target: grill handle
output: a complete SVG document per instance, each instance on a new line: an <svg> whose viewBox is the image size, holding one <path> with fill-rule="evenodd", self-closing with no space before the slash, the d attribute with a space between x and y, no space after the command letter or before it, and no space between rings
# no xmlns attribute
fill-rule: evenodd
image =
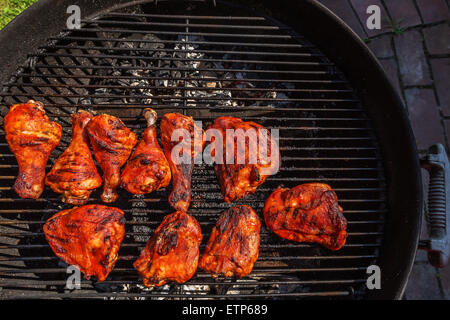
<svg viewBox="0 0 450 320"><path fill-rule="evenodd" d="M419 243L419 249L428 251L428 259L431 265L438 268L444 267L447 263L449 257L450 241L450 210L447 199L450 199L450 164L445 150L442 144L436 144L431 146L425 155L421 159L421 166L428 171L430 179L429 184L427 209L425 212L429 236L429 240L421 240Z"/></svg>

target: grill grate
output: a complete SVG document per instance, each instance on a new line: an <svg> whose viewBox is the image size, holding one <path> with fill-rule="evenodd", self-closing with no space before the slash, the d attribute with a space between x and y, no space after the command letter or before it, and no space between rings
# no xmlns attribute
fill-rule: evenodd
<svg viewBox="0 0 450 320"><path fill-rule="evenodd" d="M278 174L269 178L255 194L233 204L249 204L261 215L265 199L280 184L290 187L307 182L318 181L330 184L336 191L348 222L348 242L339 252L332 252L317 245L291 242L280 238L262 227L260 256L251 275L241 280L213 279L201 270L185 285L172 284L152 289L144 289L132 265L149 236L171 210L167 203L168 190L161 190L145 196L134 196L121 189L117 206L126 212L126 236L119 252L119 260L107 280L99 285L83 279L82 289L71 292L65 288L67 274L64 264L52 253L43 236L42 227L46 219L68 206L61 203L57 195L47 189L38 201L21 199L11 190L17 171L17 164L6 143L3 129L0 134L0 297L7 298L153 298L158 299L339 297L344 298L360 298L365 294L366 267L377 262L387 208L384 173L375 134L359 100L341 72L313 45L291 29L266 16L239 16L242 10L221 2L213 9L204 3L180 4L176 9L160 2L156 7L136 6L84 20L80 30L67 30L34 53L3 88L1 94L1 110L4 117L10 105L32 99L42 101L49 116L63 126L63 139L53 153L47 169L67 146L71 136L70 115L80 109L118 116L139 135L144 131L145 121L140 117L141 109L150 105L162 116L166 112L184 112L207 125L219 116L230 115L257 122L268 128L279 128L283 166ZM206 165L197 165L194 171L190 213L200 222L204 238L202 251L219 214L230 205L223 202L213 169ZM96 190L88 203L100 203L100 190Z"/></svg>

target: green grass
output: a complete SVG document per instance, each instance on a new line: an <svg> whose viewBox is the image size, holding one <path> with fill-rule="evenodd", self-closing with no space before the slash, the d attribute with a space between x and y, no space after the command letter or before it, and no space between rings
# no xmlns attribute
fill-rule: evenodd
<svg viewBox="0 0 450 320"><path fill-rule="evenodd" d="M396 20L392 20L388 18L385 19L392 25L389 27L395 35L400 35L404 33L406 29L406 28L401 26L403 19Z"/></svg>
<svg viewBox="0 0 450 320"><path fill-rule="evenodd" d="M13 19L23 11L38 0L0 0L0 31L9 22Z"/></svg>

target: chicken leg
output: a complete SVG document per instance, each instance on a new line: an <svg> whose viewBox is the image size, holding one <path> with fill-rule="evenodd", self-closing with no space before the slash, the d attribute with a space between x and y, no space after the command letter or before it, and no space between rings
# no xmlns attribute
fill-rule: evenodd
<svg viewBox="0 0 450 320"><path fill-rule="evenodd" d="M169 163L173 178L173 189L169 197L169 202L172 207L180 211L187 212L191 198L191 181L194 164L194 160L197 156L197 154L202 152L204 141L204 137L203 130L195 126L193 118L191 117L176 113L170 113L164 115L161 121L161 140L165 154ZM173 158L172 153L176 156L183 150L186 151L178 158ZM173 136L180 139L172 141Z"/></svg>
<svg viewBox="0 0 450 320"><path fill-rule="evenodd" d="M120 169L125 163L129 157L134 146L137 142L137 137L121 120L113 116L104 114L95 117L88 123L87 130L94 153L96 159L102 169L104 183L103 192L100 198L107 203L114 202L118 196L116 189L120 184Z"/></svg>
<svg viewBox="0 0 450 320"><path fill-rule="evenodd" d="M159 286L163 285L169 281L175 281L179 283L183 283L189 280L194 274L197 268L199 253L199 246L202 240L201 228L195 218L183 212L179 211L166 216L161 224L156 230L142 251L139 258L135 261L133 265L143 278L144 285L149 286Z"/></svg>
<svg viewBox="0 0 450 320"><path fill-rule="evenodd" d="M211 156L215 163L214 167L225 202L231 202L252 194L256 191L257 187L264 183L268 176L276 173L281 164L281 159L277 145L268 131L262 126L254 122L245 122L238 118L232 117L219 117L207 130L214 129L221 133L223 141L223 151L222 155L216 154L216 150L212 148ZM260 144L267 148L264 154L259 148ZM235 135L230 140L227 135L231 132ZM267 137L261 134L267 132ZM266 141L262 140L265 137ZM227 154L230 154L229 159Z"/></svg>
<svg viewBox="0 0 450 320"><path fill-rule="evenodd" d="M69 146L57 160L46 178L46 184L51 187L54 192L58 193L62 193L62 201L74 205L82 205L86 203L92 191L102 185L102 179L98 173L91 154L89 146L89 141L86 129L87 125L92 118L91 114L85 111L80 111L72 116L72 140Z"/></svg>
<svg viewBox="0 0 450 320"><path fill-rule="evenodd" d="M58 123L50 121L45 113L42 103L31 100L26 103L13 105L4 119L4 126L6 135L6 139L11 150L14 154L17 160L19 168L18 176L14 184L14 189L20 197L36 199L40 197L44 189L45 173L45 168L51 153L55 147L59 144L62 134L62 128Z"/></svg>
<svg viewBox="0 0 450 320"><path fill-rule="evenodd" d="M266 224L273 232L283 238L299 242L313 242L318 243L331 250L338 250L345 244L347 236L346 228L347 222L338 203L336 194L329 185L320 183L309 183L307 184L299 185L291 189L283 188L276 189L267 199L263 210Z"/></svg>
<svg viewBox="0 0 450 320"><path fill-rule="evenodd" d="M260 232L261 222L254 210L250 207L245 205L238 205L223 212L219 218L211 233L210 237L207 243L205 251L199 262L199 267L204 270L211 273L214 278L221 274L226 277L236 276L241 278L251 273L254 264L258 258L260 241Z"/></svg>
<svg viewBox="0 0 450 320"><path fill-rule="evenodd" d="M170 183L171 175L169 164L157 141L156 126L157 113L152 109L148 108L144 110L144 116L147 121L147 128L144 132L143 136L130 159L122 171L121 180L121 186L131 193L136 194L141 194L150 193L161 188L165 187Z"/></svg>
<svg viewBox="0 0 450 320"><path fill-rule="evenodd" d="M77 207L59 212L46 221L43 229L45 237L54 253L68 264L77 266L84 274L86 279L90 279L91 276L96 276L99 282L105 280L117 261L119 248L125 235L125 223L124 212L117 208L100 205L85 205L87 206Z"/></svg>

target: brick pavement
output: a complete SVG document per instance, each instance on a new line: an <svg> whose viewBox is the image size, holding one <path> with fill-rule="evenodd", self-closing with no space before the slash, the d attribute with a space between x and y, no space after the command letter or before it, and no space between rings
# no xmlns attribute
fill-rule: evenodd
<svg viewBox="0 0 450 320"><path fill-rule="evenodd" d="M368 45L377 57L404 101L420 151L424 151L432 144L438 142L443 144L449 153L450 130L450 0L318 0L344 20ZM450 265L442 269L436 269L428 264L426 253L419 251L417 255L404 297L406 299L450 299ZM368 30L366 26L367 15L366 10L369 5L379 5L381 10L381 30ZM425 223L423 223L421 238L427 238L427 233ZM424 187L427 187L428 179L427 174L423 173Z"/></svg>

